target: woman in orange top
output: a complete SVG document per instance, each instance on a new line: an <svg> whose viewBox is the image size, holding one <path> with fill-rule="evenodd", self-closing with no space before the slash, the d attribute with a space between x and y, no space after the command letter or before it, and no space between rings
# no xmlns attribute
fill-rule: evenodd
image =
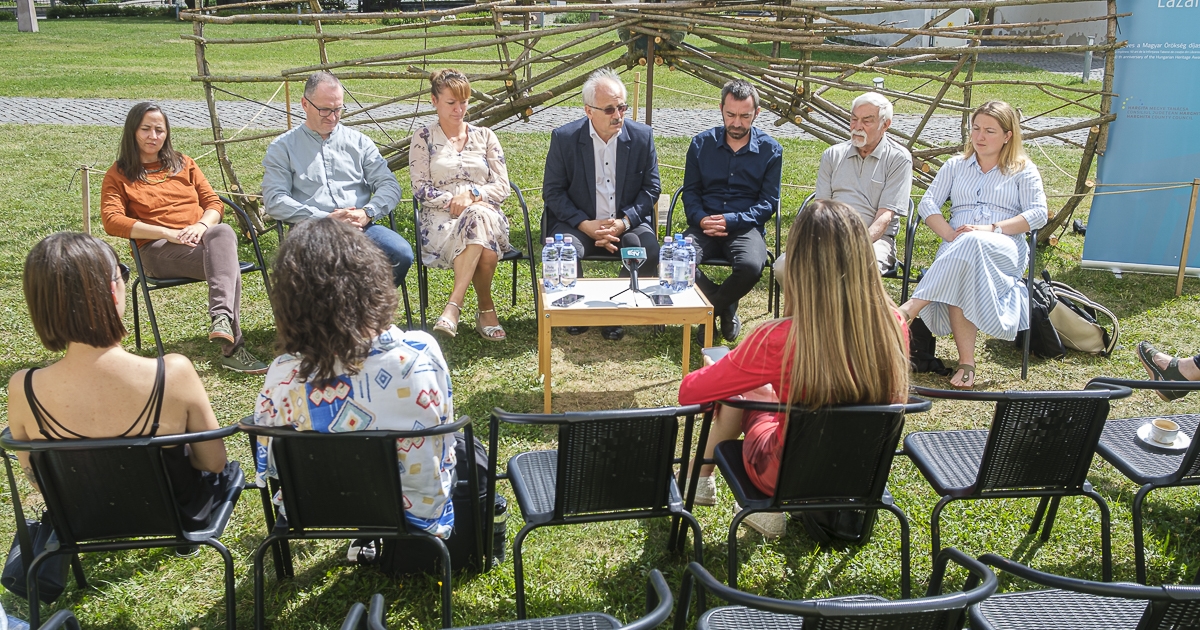
<svg viewBox="0 0 1200 630"><path fill-rule="evenodd" d="M210 322L209 340L223 343L220 365L230 370L256 374L266 373L267 366L244 349L239 320L241 281L236 235L231 227L222 223L223 203L192 159L174 150L171 144L169 123L165 112L154 103L144 102L134 106L127 116L116 161L105 175L102 190L102 218L105 231L112 236L135 239L146 274L156 277L186 277L207 281Z"/></svg>

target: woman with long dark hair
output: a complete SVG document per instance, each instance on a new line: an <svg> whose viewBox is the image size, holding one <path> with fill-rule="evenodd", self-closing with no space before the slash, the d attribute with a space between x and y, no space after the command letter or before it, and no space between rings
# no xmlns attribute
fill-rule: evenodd
<svg viewBox="0 0 1200 630"><path fill-rule="evenodd" d="M195 162L172 147L169 121L164 111L154 103L144 102L133 106L127 116L116 161L105 175L102 188L102 220L106 232L112 236L135 239L146 273L155 277L183 277L204 280L208 283L209 339L223 344L219 365L234 371L257 374L264 373L267 367L244 348L239 316L241 284L236 232L221 222L224 205Z"/></svg>
<svg viewBox="0 0 1200 630"><path fill-rule="evenodd" d="M361 230L331 218L308 220L294 227L278 251L270 296L275 316L279 356L271 363L253 415L257 424L269 426L295 425L298 429L330 433L363 430L409 430L453 422L452 392L447 364L433 336L422 331L402 331L391 323L397 302L388 260ZM436 436L405 445L405 469L400 471L407 504L406 514L411 527L448 539L455 520L450 500L455 459L452 439ZM257 480L261 486L274 468L270 461L269 440L258 451ZM356 541L349 554L351 561L374 558L372 541Z"/></svg>
<svg viewBox="0 0 1200 630"><path fill-rule="evenodd" d="M837 404L889 404L906 400L908 385L907 331L880 278L873 248L864 224L852 208L838 201L816 200L800 211L787 236L786 270L781 279L785 307L783 318L763 323L723 359L714 363L706 356L705 366L683 378L679 395L680 404L707 403L741 395L749 399L798 405L811 409ZM744 464L753 484L764 493L774 494L786 426L786 415L718 406L704 455L711 459L716 445L745 433ZM786 517L781 513L757 513L747 518L748 523L766 536L782 535ZM696 504L715 505L712 465L701 468Z"/></svg>
<svg viewBox="0 0 1200 630"><path fill-rule="evenodd" d="M8 391L8 421L13 437L18 440L49 440L167 435L215 430L219 426L203 386L189 358L174 353L152 359L129 354L119 345L126 332L122 322L129 268L119 262L112 247L93 236L62 231L51 235L36 244L26 258L23 280L25 298L36 334L48 351L66 351L62 358L46 367L17 371L10 379ZM194 529L206 523L230 474L226 474L226 451L222 440L164 449L164 457L185 528ZM35 484L27 452L17 453L30 481Z"/></svg>

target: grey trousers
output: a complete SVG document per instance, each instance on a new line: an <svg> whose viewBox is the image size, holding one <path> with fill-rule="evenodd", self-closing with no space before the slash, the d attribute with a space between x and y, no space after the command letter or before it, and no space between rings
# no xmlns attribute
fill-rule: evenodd
<svg viewBox="0 0 1200 630"><path fill-rule="evenodd" d="M139 251L146 273L157 278L191 278L206 281L208 286L208 308L210 318L219 315L226 315L231 319L236 342L223 346L223 352L227 357L243 344L239 313L241 286L241 276L237 248L237 235L229 225L221 223L210 228L201 236L201 242L194 247L171 243L164 238L142 245Z"/></svg>

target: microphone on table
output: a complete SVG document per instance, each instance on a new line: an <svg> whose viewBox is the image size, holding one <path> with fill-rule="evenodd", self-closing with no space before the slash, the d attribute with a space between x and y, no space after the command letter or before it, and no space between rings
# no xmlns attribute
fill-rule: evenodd
<svg viewBox="0 0 1200 630"><path fill-rule="evenodd" d="M626 270L630 272L630 290L640 292L638 284L638 270L642 264L646 261L647 257L645 248L641 247L639 239L634 235L626 233L621 238L621 246L620 251L621 261Z"/></svg>
<svg viewBox="0 0 1200 630"><path fill-rule="evenodd" d="M645 248L641 246L637 236L627 233L622 236L620 252L621 260L624 267L630 274L630 286L610 298L611 300L627 291L648 295L639 289L638 282L638 269L647 259L647 254Z"/></svg>

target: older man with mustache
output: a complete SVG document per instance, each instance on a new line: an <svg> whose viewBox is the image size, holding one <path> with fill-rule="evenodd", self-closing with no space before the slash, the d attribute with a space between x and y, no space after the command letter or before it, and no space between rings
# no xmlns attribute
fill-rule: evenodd
<svg viewBox="0 0 1200 630"><path fill-rule="evenodd" d="M912 156L908 150L885 135L893 116L893 105L883 96L874 92L867 92L853 99L849 123L851 136L848 141L829 147L822 155L817 179L815 198L842 201L853 208L867 225L881 273L895 265L895 236L899 229L900 217L908 214L911 185Z"/></svg>

